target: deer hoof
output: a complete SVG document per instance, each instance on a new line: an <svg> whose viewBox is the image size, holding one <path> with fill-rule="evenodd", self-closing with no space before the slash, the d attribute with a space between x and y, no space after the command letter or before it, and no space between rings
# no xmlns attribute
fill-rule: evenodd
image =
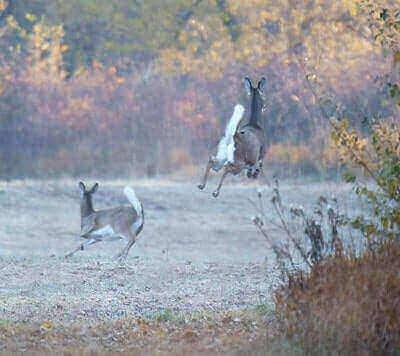
<svg viewBox="0 0 400 356"><path fill-rule="evenodd" d="M120 253L118 254L113 257L112 258L113 261L117 261L117 262L121 260L122 256L122 254Z"/></svg>
<svg viewBox="0 0 400 356"><path fill-rule="evenodd" d="M215 191L212 193L213 197L216 197L214 198L218 197L219 193L219 191Z"/></svg>
<svg viewBox="0 0 400 356"><path fill-rule="evenodd" d="M198 187L201 191L202 190L205 188L205 184L199 184Z"/></svg>

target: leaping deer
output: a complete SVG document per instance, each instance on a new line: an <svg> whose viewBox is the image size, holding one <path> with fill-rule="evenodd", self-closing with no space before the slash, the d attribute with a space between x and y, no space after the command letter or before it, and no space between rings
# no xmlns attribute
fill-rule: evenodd
<svg viewBox="0 0 400 356"><path fill-rule="evenodd" d="M257 178L262 169L263 158L265 153L264 133L263 128L259 125L260 116L264 109L264 97L265 79L263 76L255 89L252 84L249 78L246 77L244 83L247 94L251 97L249 109L249 119L247 123L242 124L242 120L244 109L240 104L236 105L232 116L225 130L225 135L220 141L218 145L216 154L210 155L202 182L197 186L201 190L205 188L209 172L212 169L217 172L223 168L223 173L217 188L213 193L214 198L218 196L224 180L228 173L236 175L244 169L247 169L247 178Z"/></svg>
<svg viewBox="0 0 400 356"><path fill-rule="evenodd" d="M127 244L115 258L125 260L131 247L132 247L143 228L144 220L144 215L143 208L133 189L129 187L125 187L124 194L132 206L121 206L113 208L96 211L94 210L92 200L92 195L97 191L99 184L95 183L91 189L87 190L83 182L79 182L79 186L81 195L80 207L81 219L81 230L80 237L87 239L82 243L73 251L65 256L69 257L79 250L84 250L84 247L104 240L127 239Z"/></svg>

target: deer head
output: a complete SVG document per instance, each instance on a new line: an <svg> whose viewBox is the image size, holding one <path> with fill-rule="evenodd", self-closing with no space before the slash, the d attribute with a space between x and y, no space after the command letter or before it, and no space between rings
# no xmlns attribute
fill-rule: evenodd
<svg viewBox="0 0 400 356"><path fill-rule="evenodd" d="M95 183L91 189L87 190L84 183L83 182L79 182L79 186L81 194L81 205L80 203L81 211L81 216L84 217L94 213L93 205L92 200L92 194L94 194L97 190L100 184L96 183Z"/></svg>
<svg viewBox="0 0 400 356"><path fill-rule="evenodd" d="M247 95L251 97L249 111L250 112L249 125L252 126L259 127L258 120L259 122L259 117L260 113L264 111L265 107L264 100L265 102L265 96L264 92L266 79L263 76L258 83L257 87L253 87L250 79L247 76L244 81L244 84Z"/></svg>

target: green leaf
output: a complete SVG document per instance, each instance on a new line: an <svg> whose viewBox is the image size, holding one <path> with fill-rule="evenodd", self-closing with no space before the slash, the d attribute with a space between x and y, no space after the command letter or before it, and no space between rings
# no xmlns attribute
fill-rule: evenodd
<svg viewBox="0 0 400 356"><path fill-rule="evenodd" d="M345 181L345 182L350 183L354 183L356 180L356 176L350 173L351 172L346 172L343 177Z"/></svg>

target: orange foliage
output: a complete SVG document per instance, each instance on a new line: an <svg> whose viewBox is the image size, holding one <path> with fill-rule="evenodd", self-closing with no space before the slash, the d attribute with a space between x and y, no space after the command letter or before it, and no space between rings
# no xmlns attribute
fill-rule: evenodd
<svg viewBox="0 0 400 356"><path fill-rule="evenodd" d="M216 117L213 111L213 105L210 96L201 91L197 91L193 89L189 89L178 99L174 102L173 111L173 116L175 117L189 127L192 128L199 138L204 138L208 136L210 126L215 127L216 125Z"/></svg>
<svg viewBox="0 0 400 356"><path fill-rule="evenodd" d="M304 145L296 145L296 146L285 144L272 144L269 149L265 157L266 161L273 163L282 163L297 164L302 162L313 161L313 154L308 146Z"/></svg>
<svg viewBox="0 0 400 356"><path fill-rule="evenodd" d="M187 151L183 149L175 148L170 151L168 157L169 168L171 169L175 169L187 166L191 166L192 162L190 155Z"/></svg>
<svg viewBox="0 0 400 356"><path fill-rule="evenodd" d="M271 144L265 157L265 161L274 164L302 165L307 164L317 165L323 168L328 168L338 166L340 159L336 148L332 146L330 139L326 142L312 142L309 144L292 145L288 144Z"/></svg>

